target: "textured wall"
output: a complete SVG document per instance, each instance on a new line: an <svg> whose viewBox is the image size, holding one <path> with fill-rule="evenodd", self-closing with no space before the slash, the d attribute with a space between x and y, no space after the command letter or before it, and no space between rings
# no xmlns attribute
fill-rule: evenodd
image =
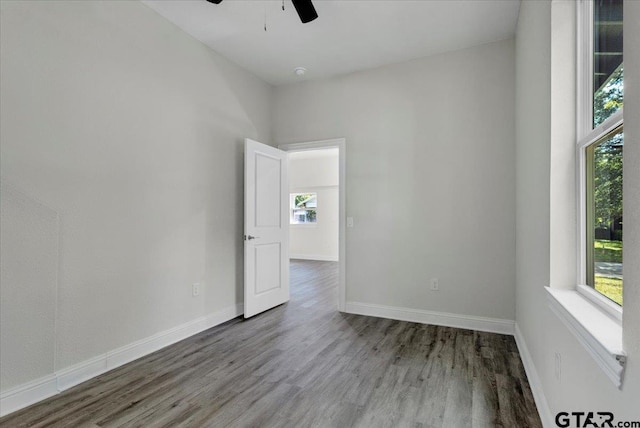
<svg viewBox="0 0 640 428"><path fill-rule="evenodd" d="M1 187L0 222L1 235L0 324L0 382L3 386L19 384L25 380L44 376L53 372L55 359L55 335L58 269L59 259L58 255L59 233L58 214L49 208L21 193L9 184L3 182Z"/></svg>
<svg viewBox="0 0 640 428"><path fill-rule="evenodd" d="M243 138L248 137L269 143L272 87L226 61L139 2L3 1L1 5L1 168L3 181L9 182L18 193L2 192L2 390L203 316L242 301L243 165ZM192 297L191 287L194 282L203 284L200 297ZM59 241L54 235L54 213L59 215ZM53 298L56 274L58 299ZM55 368L52 347L54 342L57 359ZM5 307L21 309L7 314ZM18 252L29 254L17 261ZM52 315L56 314L54 335Z"/></svg>

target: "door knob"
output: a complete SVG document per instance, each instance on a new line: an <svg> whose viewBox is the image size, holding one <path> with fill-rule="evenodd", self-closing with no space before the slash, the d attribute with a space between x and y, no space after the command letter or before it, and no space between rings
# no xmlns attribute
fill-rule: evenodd
<svg viewBox="0 0 640 428"><path fill-rule="evenodd" d="M260 237L249 235L245 235L245 240L251 240L259 238Z"/></svg>

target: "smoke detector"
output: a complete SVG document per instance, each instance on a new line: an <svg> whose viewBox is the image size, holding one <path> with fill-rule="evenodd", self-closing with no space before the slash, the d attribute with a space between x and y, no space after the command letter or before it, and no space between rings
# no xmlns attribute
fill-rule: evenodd
<svg viewBox="0 0 640 428"><path fill-rule="evenodd" d="M297 67L294 69L294 73L298 76L302 76L306 73L307 69L303 67Z"/></svg>

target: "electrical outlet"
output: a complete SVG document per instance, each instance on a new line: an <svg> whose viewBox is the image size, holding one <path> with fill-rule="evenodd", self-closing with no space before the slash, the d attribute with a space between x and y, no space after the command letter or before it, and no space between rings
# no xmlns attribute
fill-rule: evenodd
<svg viewBox="0 0 640 428"><path fill-rule="evenodd" d="M432 278L430 281L431 286L431 290L434 291L438 291L439 289L439 282L438 278Z"/></svg>
<svg viewBox="0 0 640 428"><path fill-rule="evenodd" d="M200 283L194 283L192 286L192 294L194 297L199 296L200 292Z"/></svg>
<svg viewBox="0 0 640 428"><path fill-rule="evenodd" d="M558 381L561 381L561 355L559 352L555 352L555 376Z"/></svg>

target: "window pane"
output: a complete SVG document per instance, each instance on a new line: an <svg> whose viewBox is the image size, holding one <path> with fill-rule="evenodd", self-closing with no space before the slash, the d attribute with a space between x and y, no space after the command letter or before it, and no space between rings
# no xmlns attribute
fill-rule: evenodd
<svg viewBox="0 0 640 428"><path fill-rule="evenodd" d="M597 126L622 107L623 101L623 0L594 0L594 28L593 79L594 98L593 111L593 128Z"/></svg>
<svg viewBox="0 0 640 428"><path fill-rule="evenodd" d="M622 268L623 226L623 207L622 192L623 170L623 135L621 128L600 141L588 147L586 151L587 173L587 284L622 306L622 289L623 285Z"/></svg>
<svg viewBox="0 0 640 428"><path fill-rule="evenodd" d="M306 210L305 221L305 222L310 223L315 223L316 221L316 211L314 210Z"/></svg>

